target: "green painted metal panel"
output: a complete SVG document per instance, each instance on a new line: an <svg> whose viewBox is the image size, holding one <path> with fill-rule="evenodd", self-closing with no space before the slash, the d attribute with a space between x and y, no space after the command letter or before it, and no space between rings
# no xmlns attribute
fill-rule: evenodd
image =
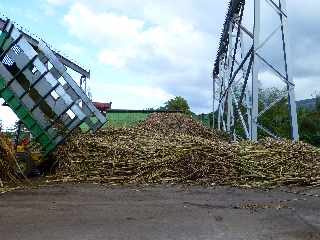
<svg viewBox="0 0 320 240"><path fill-rule="evenodd" d="M12 42L13 41L9 38L7 39L6 40L6 41L3 46L2 49L3 50L8 48ZM2 46L2 43L7 35L6 33L2 32L0 36L0 43Z"/></svg>
<svg viewBox="0 0 320 240"><path fill-rule="evenodd" d="M12 93L10 89L6 88L6 84L4 80L0 78L0 97L2 97L6 102L11 109L15 112L18 117L24 124L43 147L43 150L45 154L46 154L52 151L56 146L53 139L49 135L48 133L44 131L40 125L35 121L27 109L23 106L18 98Z"/></svg>
<svg viewBox="0 0 320 240"><path fill-rule="evenodd" d="M2 32L0 35L0 46L4 40L4 39L6 35L6 33Z"/></svg>
<svg viewBox="0 0 320 240"><path fill-rule="evenodd" d="M20 103L19 102L16 98L13 98L11 101L11 106L16 110L20 107Z"/></svg>
<svg viewBox="0 0 320 240"><path fill-rule="evenodd" d="M73 80L69 74L65 72L65 67L48 47L44 42L40 41L36 49L25 41L20 41L21 39L16 38L18 33L14 25L10 25L10 31L6 32L7 29L0 33L0 44L3 45L0 53L10 49L16 52L12 45L13 41L17 41L16 45L22 50L19 54L14 54L10 56L11 60L17 64L10 67L5 67L15 79L11 80L19 85L13 85L6 87L8 78L2 79L7 74L3 68L3 76L0 77L0 97L4 99L8 105L16 114L40 144L42 145L44 152L48 153L56 148L56 146L62 142L74 129L78 128L80 123L87 122L83 125L83 129L87 131L90 130L95 131L101 127L106 121L105 117L95 108L86 95L81 89ZM31 70L37 57L41 54L48 61L49 61L64 79L69 86L68 92L64 92L63 87L59 82L59 79L50 79L47 75L43 76L39 79L39 85L33 85L33 80L29 77L35 73ZM35 102L40 104L33 105L35 109L41 113L39 114L31 111L31 108L27 107L18 96L23 93L21 91ZM56 94L60 95L62 101L57 106L48 97L57 89ZM68 111L72 111L76 118L71 117ZM42 92L49 92L43 99ZM82 100L82 105L77 104L79 100ZM53 88L52 86L55 81L57 85ZM72 101L65 95L69 95ZM48 130L42 126L47 126ZM23 37L21 38L28 41L28 40ZM29 86L33 86L31 90ZM90 113L85 111L87 109ZM59 132L57 129L59 125ZM34 57L29 55L35 55Z"/></svg>
<svg viewBox="0 0 320 240"><path fill-rule="evenodd" d="M91 129L90 128L86 123L82 123L80 126L81 131L83 132L87 132Z"/></svg>

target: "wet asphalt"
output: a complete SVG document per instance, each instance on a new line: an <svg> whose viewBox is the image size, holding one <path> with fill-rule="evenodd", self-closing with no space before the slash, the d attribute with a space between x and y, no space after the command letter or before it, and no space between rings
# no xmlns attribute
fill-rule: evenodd
<svg viewBox="0 0 320 240"><path fill-rule="evenodd" d="M208 188L179 186L132 186L128 187L114 186L115 187L89 184L62 184L34 189L18 190L0 195L0 240L93 240L116 239L189 240L197 239L204 240L214 239L229 240L263 240L267 239L284 240L320 240L320 196L320 189L277 189L270 191L224 187L212 187ZM300 191L299 194L288 193L288 191Z"/></svg>

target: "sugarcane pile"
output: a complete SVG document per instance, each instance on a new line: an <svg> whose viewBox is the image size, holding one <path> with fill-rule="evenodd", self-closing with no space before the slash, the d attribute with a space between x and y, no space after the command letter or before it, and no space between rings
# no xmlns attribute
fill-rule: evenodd
<svg viewBox="0 0 320 240"><path fill-rule="evenodd" d="M211 140L213 139L228 140L229 136L226 133L218 131L213 131L210 129L205 127L202 123L191 118L183 114L160 113L156 114L153 114L140 125L139 127L146 131L154 133L155 132L159 134L169 135L184 134L197 137L200 137Z"/></svg>
<svg viewBox="0 0 320 240"><path fill-rule="evenodd" d="M290 141L266 139L258 145L245 141L237 143L230 142L225 134L207 129L199 123L182 114L153 114L148 120L133 128L106 128L95 134L77 134L68 140L66 144L60 147L56 154L59 163L55 179L67 181L83 181L120 184L144 184L163 183L202 184L211 185L215 184L224 185L271 186L288 184L307 185L315 185L320 184L320 153L318 149L303 143L294 143Z"/></svg>
<svg viewBox="0 0 320 240"><path fill-rule="evenodd" d="M3 134L1 132L0 135L0 187L3 187L4 182L7 183L16 183L18 182L18 178L16 172L17 168L15 158L14 150L9 138Z"/></svg>
<svg viewBox="0 0 320 240"><path fill-rule="evenodd" d="M235 163L239 178L239 182L250 185L287 185L314 186L320 184L320 149L317 148L302 142L293 142L289 140L278 140L270 138L262 140L259 144L255 144L248 142L241 142L236 145L238 153Z"/></svg>

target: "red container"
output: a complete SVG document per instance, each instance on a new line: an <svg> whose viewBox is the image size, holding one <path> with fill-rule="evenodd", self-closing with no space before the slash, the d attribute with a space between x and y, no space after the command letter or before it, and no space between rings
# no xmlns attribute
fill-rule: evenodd
<svg viewBox="0 0 320 240"><path fill-rule="evenodd" d="M100 111L104 112L111 109L111 107L112 103L110 101L110 103L94 102L93 101L94 106Z"/></svg>

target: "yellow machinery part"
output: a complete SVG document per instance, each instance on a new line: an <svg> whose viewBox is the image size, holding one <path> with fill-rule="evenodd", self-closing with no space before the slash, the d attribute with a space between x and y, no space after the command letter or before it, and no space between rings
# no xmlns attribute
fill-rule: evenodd
<svg viewBox="0 0 320 240"><path fill-rule="evenodd" d="M23 153L27 151L26 147L22 145L18 145L17 147L17 151L16 149L17 153Z"/></svg>
<svg viewBox="0 0 320 240"><path fill-rule="evenodd" d="M42 162L43 158L43 156L41 152L31 152L30 155L31 160L37 164L35 165L37 165Z"/></svg>

